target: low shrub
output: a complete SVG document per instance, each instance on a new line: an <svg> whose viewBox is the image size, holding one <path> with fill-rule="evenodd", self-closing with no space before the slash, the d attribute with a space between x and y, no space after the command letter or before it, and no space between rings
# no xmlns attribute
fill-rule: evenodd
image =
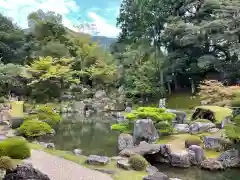
<svg viewBox="0 0 240 180"><path fill-rule="evenodd" d="M234 99L230 102L230 103L232 107L240 107L240 98L239 97Z"/></svg>
<svg viewBox="0 0 240 180"><path fill-rule="evenodd" d="M175 119L176 115L172 113L166 112L165 113L165 109L161 108L147 107L139 107L137 110L131 113L129 113L126 115L127 119L131 120L142 119L150 119L155 122L164 121L173 121L171 120Z"/></svg>
<svg viewBox="0 0 240 180"><path fill-rule="evenodd" d="M18 137L13 137L15 138L9 138L5 140L0 142L0 156L6 156L10 157L14 159L24 159L30 157L31 153L29 145L28 147L28 142L22 138Z"/></svg>
<svg viewBox="0 0 240 180"><path fill-rule="evenodd" d="M52 129L47 123L36 120L26 120L28 121L24 121L24 123L18 128L18 132L22 135L26 137L37 137L42 136L48 134L50 134L52 131Z"/></svg>
<svg viewBox="0 0 240 180"><path fill-rule="evenodd" d="M147 160L143 157L139 155L135 155L137 154L133 155L129 158L129 162L134 170L140 171L145 170L148 165L148 164Z"/></svg>
<svg viewBox="0 0 240 180"><path fill-rule="evenodd" d="M51 126L52 127L53 127L61 121L61 117L60 114L54 111L54 108L51 107L46 105L42 105L44 106L39 106L37 109L38 115L37 113L38 120L45 122Z"/></svg>
<svg viewBox="0 0 240 180"><path fill-rule="evenodd" d="M171 125L168 125L170 124L166 121L161 121L155 124L156 129L165 129L171 127Z"/></svg>
<svg viewBox="0 0 240 180"><path fill-rule="evenodd" d="M185 147L188 148L192 145L196 145L200 146L202 142L200 138L196 136L190 136L186 138L185 141Z"/></svg>
<svg viewBox="0 0 240 180"><path fill-rule="evenodd" d="M111 127L112 130L115 130L121 132L125 132L129 131L129 125L127 124L122 124L124 123L120 124L113 124Z"/></svg>
<svg viewBox="0 0 240 180"><path fill-rule="evenodd" d="M10 157L6 156L2 156L1 158L0 156L0 169L11 170L15 169L16 166L14 162Z"/></svg>

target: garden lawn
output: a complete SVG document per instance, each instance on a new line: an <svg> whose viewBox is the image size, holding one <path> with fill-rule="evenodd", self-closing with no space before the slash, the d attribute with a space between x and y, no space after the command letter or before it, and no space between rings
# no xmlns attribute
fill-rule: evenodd
<svg viewBox="0 0 240 180"><path fill-rule="evenodd" d="M140 171L129 170L129 171L118 168L115 160L111 160L109 164L103 166L99 165L100 166L94 165L89 165L85 163L85 162L87 158L86 156L77 156L69 152L57 150L47 149L38 144L32 143L30 143L30 147L33 149L41 150L49 153L53 155L61 157L67 160L69 160L86 167L91 169L95 169L110 170L115 172L115 174L111 175L114 180L142 180L145 175L146 177L147 173L146 172Z"/></svg>

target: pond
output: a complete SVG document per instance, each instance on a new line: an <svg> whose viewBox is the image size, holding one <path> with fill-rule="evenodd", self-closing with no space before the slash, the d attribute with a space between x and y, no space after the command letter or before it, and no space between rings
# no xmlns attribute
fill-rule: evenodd
<svg viewBox="0 0 240 180"><path fill-rule="evenodd" d="M109 157L117 155L117 140L119 133L111 130L110 125L117 122L116 120L108 117L103 116L99 116L90 118L84 118L83 116L75 115L70 116L66 116L56 129L56 135L50 139L45 139L45 141L52 142L56 145L56 149L71 151L78 148L82 150L84 155L88 155L92 154L109 156ZM160 164L152 164L155 166L162 172L173 178L179 178L183 180L240 180L240 171L232 169L221 172L214 172L204 171L200 169L195 167L183 169L181 168L175 168Z"/></svg>
<svg viewBox="0 0 240 180"><path fill-rule="evenodd" d="M73 115L69 116L65 116L63 121L55 128L56 135L50 139L44 141L53 142L57 150L58 149L68 151L72 151L75 149L81 149L84 155L88 155L92 154L109 156L109 157L117 155L117 140L119 133L111 130L111 125L117 122L110 117L100 116L90 118L86 118L80 115Z"/></svg>
<svg viewBox="0 0 240 180"><path fill-rule="evenodd" d="M152 164L155 166L159 169L159 171L164 173L168 175L169 177L174 178L179 178L182 180L239 180L240 178L240 173L239 169L231 169L223 171L213 172L208 171L204 171L199 168L195 167L187 168L178 168L170 167L166 165Z"/></svg>

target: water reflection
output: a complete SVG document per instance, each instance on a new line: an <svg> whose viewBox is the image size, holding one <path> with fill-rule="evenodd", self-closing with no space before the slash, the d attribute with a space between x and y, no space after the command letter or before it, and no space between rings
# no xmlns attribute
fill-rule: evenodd
<svg viewBox="0 0 240 180"><path fill-rule="evenodd" d="M56 127L56 135L47 141L53 142L57 148L62 150L71 151L78 148L82 150L85 155L95 154L98 155L115 156L117 153L117 141L118 133L114 131L111 131L110 125L115 121L111 118L100 116L89 118L85 118L79 115L75 115L71 116L65 116L63 121Z"/></svg>

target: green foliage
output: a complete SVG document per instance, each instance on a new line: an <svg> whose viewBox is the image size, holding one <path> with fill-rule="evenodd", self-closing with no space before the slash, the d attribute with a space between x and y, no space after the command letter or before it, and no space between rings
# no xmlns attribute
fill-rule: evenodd
<svg viewBox="0 0 240 180"><path fill-rule="evenodd" d="M141 171L145 170L148 165L148 164L147 160L143 157L139 155L135 154L137 155L133 155L129 158L129 162L134 170Z"/></svg>
<svg viewBox="0 0 240 180"><path fill-rule="evenodd" d="M129 130L129 124L123 123L125 124L121 123L123 124L115 124L111 125L111 129L114 130L121 132L128 132Z"/></svg>
<svg viewBox="0 0 240 180"><path fill-rule="evenodd" d="M60 122L62 118L61 117L59 113L55 112L54 113L54 109L47 105L45 105L37 107L37 119L41 121L45 122L51 126L52 127L53 127Z"/></svg>
<svg viewBox="0 0 240 180"><path fill-rule="evenodd" d="M18 132L24 136L27 137L37 137L42 136L48 134L50 134L52 131L52 129L47 123L36 120L26 120L28 121L24 121L24 123L18 128Z"/></svg>
<svg viewBox="0 0 240 180"><path fill-rule="evenodd" d="M6 156L2 156L1 158L0 156L0 167L1 169L12 170L16 167L14 162L10 157Z"/></svg>
<svg viewBox="0 0 240 180"><path fill-rule="evenodd" d="M10 157L14 159L24 159L30 157L31 153L30 149L28 145L28 142L22 138L18 137L12 137L14 138L9 138L0 142L0 156L6 156Z"/></svg>
<svg viewBox="0 0 240 180"><path fill-rule="evenodd" d="M200 146L202 142L200 138L196 136L189 136L191 137L187 137L185 140L185 147L188 148L192 145L196 145Z"/></svg>
<svg viewBox="0 0 240 180"><path fill-rule="evenodd" d="M166 121L171 122L176 116L175 114L171 113L165 112L165 109L150 107L139 107L137 110L131 113L129 113L125 116L128 118L130 118L130 120L143 119L150 119L154 121L155 122L162 121Z"/></svg>
<svg viewBox="0 0 240 180"><path fill-rule="evenodd" d="M236 98L231 101L231 106L234 107L240 107L240 98Z"/></svg>
<svg viewBox="0 0 240 180"><path fill-rule="evenodd" d="M234 141L238 141L239 143L240 139L240 126L239 124L235 125L231 124L229 125L227 125L223 128L225 128L227 137L232 140Z"/></svg>

